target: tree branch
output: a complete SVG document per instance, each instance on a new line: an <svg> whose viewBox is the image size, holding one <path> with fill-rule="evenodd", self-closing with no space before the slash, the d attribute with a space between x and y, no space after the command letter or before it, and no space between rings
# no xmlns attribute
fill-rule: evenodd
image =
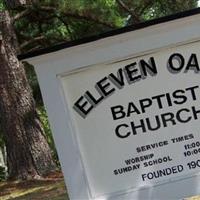
<svg viewBox="0 0 200 200"><path fill-rule="evenodd" d="M98 24L100 24L113 29L113 28L117 28L116 27L114 24L104 21L100 19L96 16L91 14L92 13L80 12L82 11L76 12L70 10L66 10L68 11L64 11L60 12L60 16L71 17L77 19L83 20L92 21ZM56 10L56 9L52 7L44 6L42 6L38 8L42 11L49 12L54 12L55 14Z"/></svg>
<svg viewBox="0 0 200 200"><path fill-rule="evenodd" d="M41 35L43 36L39 36L31 39L27 41L20 45L20 49L23 49L27 46L35 42L37 42L45 39L45 36Z"/></svg>
<svg viewBox="0 0 200 200"><path fill-rule="evenodd" d="M120 6L121 7L127 12L131 15L132 15L132 11L125 5L125 3L120 0L116 0L116 1Z"/></svg>
<svg viewBox="0 0 200 200"><path fill-rule="evenodd" d="M143 7L140 11L139 15L141 16L145 10L153 5L154 1L152 0L148 0L144 1L145 3L145 5Z"/></svg>
<svg viewBox="0 0 200 200"><path fill-rule="evenodd" d="M39 9L43 11L50 12L55 12L56 10L56 8L55 7L45 6L40 6Z"/></svg>
<svg viewBox="0 0 200 200"><path fill-rule="evenodd" d="M56 15L55 17L59 16L57 14L58 12L60 16L62 16L71 17L77 19L91 21L101 25L103 25L112 29L117 27L114 25L116 24L110 23L108 22L100 19L95 15L91 14L91 12L85 13L87 12L75 11L70 10L64 11L60 11L60 14L55 7L47 6L39 6L41 7L37 7L37 11L41 11L50 13L54 13ZM26 9L25 10L15 16L15 20L16 20L29 14L30 10L34 10L34 7L29 5L24 5L20 7L19 10L24 9Z"/></svg>
<svg viewBox="0 0 200 200"><path fill-rule="evenodd" d="M133 19L135 23L139 23L141 21L139 17L130 9L129 8L126 4L125 6L125 3L120 0L116 0L116 1L123 10L130 14Z"/></svg>
<svg viewBox="0 0 200 200"><path fill-rule="evenodd" d="M14 22L19 19L28 15L29 13L30 15L30 10L28 9L25 10L17 14L13 17L13 20Z"/></svg>
<svg viewBox="0 0 200 200"><path fill-rule="evenodd" d="M28 52L30 52L43 48L42 46L38 45L30 49L28 49ZM27 52L26 51L26 53L27 53Z"/></svg>
<svg viewBox="0 0 200 200"><path fill-rule="evenodd" d="M37 0L3 0L3 1L5 5L8 10L20 10L27 6L32 7L32 5L36 3Z"/></svg>
<svg viewBox="0 0 200 200"><path fill-rule="evenodd" d="M69 27L69 24L62 18L64 17L57 16L57 17L65 26L69 34L71 40L75 39L74 38L72 33Z"/></svg>
<svg viewBox="0 0 200 200"><path fill-rule="evenodd" d="M62 14L67 17L71 17L77 19L91 21L101 25L105 25L104 26L114 29L112 28L116 28L116 26L114 24L104 21L101 20L97 17L90 14L81 13L69 12L66 12L62 13Z"/></svg>

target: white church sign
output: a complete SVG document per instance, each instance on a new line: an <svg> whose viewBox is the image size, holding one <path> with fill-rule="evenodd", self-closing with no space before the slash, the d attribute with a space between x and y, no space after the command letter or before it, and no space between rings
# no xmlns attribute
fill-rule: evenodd
<svg viewBox="0 0 200 200"><path fill-rule="evenodd" d="M200 190L199 182L200 164L200 18L199 9L187 12L182 15L146 23L137 27L134 31L122 29L120 34L115 34L100 38L91 38L91 41L83 41L76 45L68 44L70 47L26 59L35 66L44 99L47 109L70 197L75 200L81 199L179 199L187 196L199 194Z"/></svg>

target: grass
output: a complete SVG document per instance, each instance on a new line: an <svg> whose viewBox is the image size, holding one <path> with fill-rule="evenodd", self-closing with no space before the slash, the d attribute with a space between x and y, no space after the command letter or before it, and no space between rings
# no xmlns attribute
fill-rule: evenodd
<svg viewBox="0 0 200 200"><path fill-rule="evenodd" d="M184 199L186 200L200 200L200 196L198 195L199 196L195 196L188 198Z"/></svg>
<svg viewBox="0 0 200 200"><path fill-rule="evenodd" d="M15 181L10 181L0 182L0 200L69 200L63 178L61 173L60 172L55 174L51 177L42 180L22 181L23 182ZM200 196L193 196L195 197L186 198L183 200L200 200Z"/></svg>
<svg viewBox="0 0 200 200"><path fill-rule="evenodd" d="M22 181L24 182L14 181L0 182L0 200L51 200L69 200L68 198L66 189L63 178L48 178L48 179L29 181Z"/></svg>

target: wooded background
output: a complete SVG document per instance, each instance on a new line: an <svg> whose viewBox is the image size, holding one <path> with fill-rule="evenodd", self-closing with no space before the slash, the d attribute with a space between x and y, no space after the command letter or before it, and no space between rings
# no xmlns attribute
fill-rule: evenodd
<svg viewBox="0 0 200 200"><path fill-rule="evenodd" d="M25 62L20 62L17 57L18 55L65 42L74 40L98 34L122 27L139 23L144 21L153 19L198 7L198 0L61 0L57 1L53 0L0 0L0 149L6 149L6 164L8 168L8 176L5 178L26 180L29 179L37 179L47 174L53 170L59 168L59 163L52 137L42 99L36 76L32 66ZM0 168L0 174L4 174L4 168ZM4 179L5 175L0 175L0 179Z"/></svg>

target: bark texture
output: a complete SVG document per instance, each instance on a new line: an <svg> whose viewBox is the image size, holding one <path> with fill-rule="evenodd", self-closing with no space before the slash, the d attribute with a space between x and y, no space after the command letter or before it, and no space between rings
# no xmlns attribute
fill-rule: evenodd
<svg viewBox="0 0 200 200"><path fill-rule="evenodd" d="M0 38L0 118L7 149L8 163L8 169L10 178L17 179L30 179L42 176L55 169L55 165L51 155L51 151L46 140L43 129L37 114L31 89L28 83L23 65L19 62L17 58L15 42L16 38L13 28L11 19L8 12L6 11L0 13L3 20L0 24L0 28L2 33L2 41Z"/></svg>

